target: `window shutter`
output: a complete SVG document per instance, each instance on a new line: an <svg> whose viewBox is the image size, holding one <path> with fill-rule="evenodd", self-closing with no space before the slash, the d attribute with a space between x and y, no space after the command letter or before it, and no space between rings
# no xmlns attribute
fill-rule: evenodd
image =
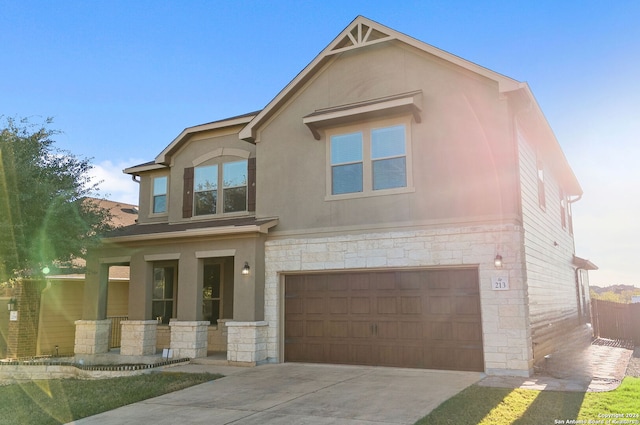
<svg viewBox="0 0 640 425"><path fill-rule="evenodd" d="M188 218L192 217L193 213L193 196L194 174L194 167L188 167L184 169L184 177L183 206L183 218Z"/></svg>
<svg viewBox="0 0 640 425"><path fill-rule="evenodd" d="M247 211L256 211L256 158L254 157L248 159L248 189Z"/></svg>

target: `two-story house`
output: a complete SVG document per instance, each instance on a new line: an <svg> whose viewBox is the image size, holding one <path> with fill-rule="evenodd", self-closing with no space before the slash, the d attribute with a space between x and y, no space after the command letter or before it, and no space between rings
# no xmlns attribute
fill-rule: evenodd
<svg viewBox="0 0 640 425"><path fill-rule="evenodd" d="M297 361L486 371L491 374L530 375L533 365L579 327L588 315L588 262L575 257L571 207L583 192L528 86L359 16L343 31L261 111L187 128L150 162L124 170L140 183L139 222L110 235L89 261L83 320L77 322L76 353L106 352L106 281L110 265L130 265L129 320L122 324L122 354L151 354L164 346L180 357L202 357L209 351L226 351L228 361L243 363Z"/></svg>

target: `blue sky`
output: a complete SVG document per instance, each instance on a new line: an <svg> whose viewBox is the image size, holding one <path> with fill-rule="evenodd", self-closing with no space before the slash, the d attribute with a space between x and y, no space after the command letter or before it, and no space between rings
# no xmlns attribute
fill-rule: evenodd
<svg viewBox="0 0 640 425"><path fill-rule="evenodd" d="M57 146L79 156L92 158L104 193L114 200L137 203L137 185L120 171L127 166L151 160L186 127L261 109L359 14L425 42L517 80L528 82L586 193L574 207L576 253L601 267L590 275L592 284L640 284L635 265L640 237L640 189L640 142L640 2L634 1L353 1L104 1L59 1L0 0L0 116L31 117L34 122L53 116L54 127L64 132L56 138Z"/></svg>

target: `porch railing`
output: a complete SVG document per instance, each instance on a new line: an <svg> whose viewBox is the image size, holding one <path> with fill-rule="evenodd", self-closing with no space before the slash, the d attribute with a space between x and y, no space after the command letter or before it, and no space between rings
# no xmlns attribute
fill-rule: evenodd
<svg viewBox="0 0 640 425"><path fill-rule="evenodd" d="M111 332L109 348L119 348L121 345L121 322L127 320L128 320L128 316L110 316L107 318L111 320Z"/></svg>

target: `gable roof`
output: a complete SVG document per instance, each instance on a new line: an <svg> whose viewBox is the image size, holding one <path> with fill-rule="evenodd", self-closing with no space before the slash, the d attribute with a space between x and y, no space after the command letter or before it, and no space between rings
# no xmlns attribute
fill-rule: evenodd
<svg viewBox="0 0 640 425"><path fill-rule="evenodd" d="M423 42L373 21L362 16L358 16L308 65L260 112L240 131L240 138L247 141L256 142L257 129L271 117L277 110L281 106L294 95L297 90L314 76L322 67L326 63L337 55L343 52L393 40L397 40L497 82L501 93L522 88L522 83Z"/></svg>
<svg viewBox="0 0 640 425"><path fill-rule="evenodd" d="M129 174L136 175L142 172L165 168L170 164L172 155L195 133L239 125L243 125L248 123L256 116L258 112L253 112L219 120L186 128L152 161L130 167L123 170L124 173Z"/></svg>

